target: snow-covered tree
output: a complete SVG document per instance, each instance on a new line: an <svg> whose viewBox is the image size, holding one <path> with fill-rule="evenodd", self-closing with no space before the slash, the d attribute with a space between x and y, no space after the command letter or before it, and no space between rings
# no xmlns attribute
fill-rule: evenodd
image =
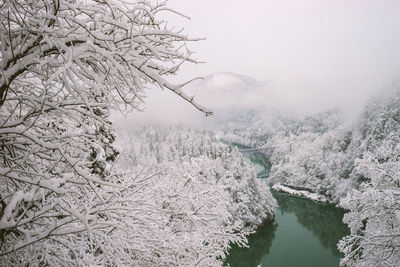
<svg viewBox="0 0 400 267"><path fill-rule="evenodd" d="M176 127L164 128L149 127L145 129L138 127L127 131L124 138L119 141L123 147L121 165L131 167L145 166L154 170L163 169L177 169L185 163L196 166L202 163L203 169L197 175L212 187L217 185L220 189L219 195L224 195L225 208L231 216L224 223L228 225L234 225L239 229L249 231L255 230L260 224L273 218L276 202L272 196L266 183L257 178L251 163L239 152L237 148L217 140L212 136L189 129Z"/></svg>
<svg viewBox="0 0 400 267"><path fill-rule="evenodd" d="M355 167L352 173L353 180L358 182L358 187L348 194L346 198L341 199L340 205L349 210L344 219L350 228L351 234L342 240L339 247L345 254L342 264L361 266L369 265L380 266L396 266L400 264L400 156L400 93L396 92L388 96L371 101L367 106L357 126L358 135L355 141L356 145L353 153L357 156L354 162Z"/></svg>
<svg viewBox="0 0 400 267"><path fill-rule="evenodd" d="M338 202L339 198L345 196L347 192L347 187L350 187L348 173L351 171L352 163L349 159L348 148L351 137L351 131L345 128L341 127L341 113L337 110L332 110L327 112L321 113L289 125L283 130L274 135L268 142L269 146L274 147L274 152L270 160L272 164L270 179L271 183L279 183L291 186L304 188L313 192L321 193L327 196L334 202Z"/></svg>
<svg viewBox="0 0 400 267"><path fill-rule="evenodd" d="M350 235L344 238L339 244L339 248L345 255L341 263L350 266L396 266L400 264L400 208L400 174L400 95L398 91L374 99L369 102L358 119L351 125L344 127L337 123L329 116L315 116L317 120L309 118L273 136L268 142L276 148L272 157L271 182L285 184L300 187L329 196L332 201L348 211L344 217L344 222L348 224L351 231ZM323 118L325 123L318 122L318 117Z"/></svg>
<svg viewBox="0 0 400 267"><path fill-rule="evenodd" d="M6 0L0 3L0 256L9 265L42 264L74 263L86 265L97 264L120 264L117 259L124 250L123 245L118 251L107 248L109 238L119 239L112 232L122 231L117 226L129 201L123 202L124 194L136 187L135 180L124 179L112 171L112 163L117 151L112 149L113 130L108 118L110 110L141 109L146 88L153 85L169 89L208 115L210 111L199 105L182 91L183 84L171 84L165 77L176 73L184 62L195 62L186 46L191 39L178 30L168 28L166 22L159 19L159 12L173 12L163 2L106 0L60 0L28 1Z"/></svg>

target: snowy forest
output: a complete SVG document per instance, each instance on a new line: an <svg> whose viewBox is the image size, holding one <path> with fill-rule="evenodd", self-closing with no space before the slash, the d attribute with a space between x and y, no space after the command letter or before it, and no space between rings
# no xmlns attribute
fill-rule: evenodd
<svg viewBox="0 0 400 267"><path fill-rule="evenodd" d="M343 220L349 226L351 233L339 242L338 247L344 254L341 264L348 266L396 266L400 264L400 142L400 90L395 90L389 94L371 99L365 106L359 117L351 123L346 122L340 109L334 109L298 120L289 120L284 117L276 125L284 125L274 128L260 121L250 123L258 126L259 133L251 135L240 126L237 131L226 135L228 140L248 146L266 146L274 148L274 152L270 158L271 168L268 181L273 188L284 185L283 189L293 193L305 191L307 196L312 197L312 193L317 193L326 201L343 208L346 212Z"/></svg>
<svg viewBox="0 0 400 267"><path fill-rule="evenodd" d="M235 248L252 248L251 240L256 232L276 232L276 220L281 211L295 209L293 199L304 198L325 206L300 205L304 214L309 209L333 209L348 231L333 241L326 241L339 257L341 266L400 266L400 91L398 87L370 97L357 115L350 119L341 107L328 108L324 111L300 116L273 105L272 91L264 90L265 84L247 76L226 72L175 82L184 65L200 63L189 47L203 38L192 38L180 29L169 25L163 14L186 18L184 14L169 7L168 1L76 0L0 0L0 266L261 266L261 261L245 265L236 265L228 260L234 256ZM129 114L146 113L147 97L152 90L163 90L174 96L174 103L186 105L180 112L184 122L168 123L146 117L140 120L128 119ZM325 215L315 235L323 235L331 215ZM161 113L168 114L170 108L160 106ZM263 177L255 164L264 166ZM311 219L303 218L302 223L310 223ZM265 245L266 255L270 245Z"/></svg>

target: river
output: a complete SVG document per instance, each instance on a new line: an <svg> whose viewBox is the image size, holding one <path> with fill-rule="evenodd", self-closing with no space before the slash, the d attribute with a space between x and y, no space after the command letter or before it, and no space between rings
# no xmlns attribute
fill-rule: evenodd
<svg viewBox="0 0 400 267"><path fill-rule="evenodd" d="M277 200L279 207L276 212L274 221L263 226L254 234L248 237L249 243L249 248L241 248L234 246L231 249L225 263L229 263L233 267L254 267L259 265L266 266L339 266L340 259L343 255L337 250L336 245L340 239L349 233L348 228L342 222L344 212L330 204L321 203L274 191L272 192ZM254 154L248 157L255 165L256 171L261 179L265 179L269 172L270 166L269 161L262 155L258 154Z"/></svg>

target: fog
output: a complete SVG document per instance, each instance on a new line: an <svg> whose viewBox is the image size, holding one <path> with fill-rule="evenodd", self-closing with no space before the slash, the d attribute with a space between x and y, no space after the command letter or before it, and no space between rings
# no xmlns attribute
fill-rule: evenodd
<svg viewBox="0 0 400 267"><path fill-rule="evenodd" d="M236 0L224 1L168 0L168 6L190 17L190 20L175 15L163 14L169 25L184 29L191 37L205 37L206 40L188 44L189 48L196 52L195 57L206 62L201 64L185 64L178 75L171 79L181 82L197 76L206 76L206 83L192 85L187 91L195 94L201 104L215 108L232 105L252 107L261 105L290 110L299 114L308 114L322 111L334 106L341 106L350 114L355 114L369 97L397 86L399 82L400 58L400 1L394 0L342 0L328 1L310 0L274 1L256 0L240 1ZM158 89L152 89L148 94L145 107L147 114L135 114L131 116L144 118L150 116L166 121L179 119L185 122L191 115L192 120L202 115L195 111L171 92L163 92ZM219 85L214 84L207 78L221 72L233 73L238 76L254 79L257 90L245 93L246 97L238 91L242 88L233 84L234 89L229 97L225 92L210 97L210 87L214 90L224 87L221 80ZM227 87L233 81L226 79Z"/></svg>

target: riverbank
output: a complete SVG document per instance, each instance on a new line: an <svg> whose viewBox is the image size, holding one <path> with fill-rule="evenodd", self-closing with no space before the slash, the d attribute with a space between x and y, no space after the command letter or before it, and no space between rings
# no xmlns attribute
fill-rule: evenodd
<svg viewBox="0 0 400 267"><path fill-rule="evenodd" d="M288 193L288 194L308 199L319 202L330 203L332 204L332 201L325 196L324 195L304 190L295 189L287 185L277 184L275 184L270 187L274 190L280 192Z"/></svg>
<svg viewBox="0 0 400 267"><path fill-rule="evenodd" d="M348 235L349 231L346 225L342 223L342 219L344 211L330 204L311 200L306 198L276 191L272 192L278 203L274 221L267 223L261 227L253 234L248 237L248 248L243 248L233 245L225 262L226 267L228 263L231 267L281 266L319 266L338 267L343 254L339 252L336 246L339 240L344 236Z"/></svg>

